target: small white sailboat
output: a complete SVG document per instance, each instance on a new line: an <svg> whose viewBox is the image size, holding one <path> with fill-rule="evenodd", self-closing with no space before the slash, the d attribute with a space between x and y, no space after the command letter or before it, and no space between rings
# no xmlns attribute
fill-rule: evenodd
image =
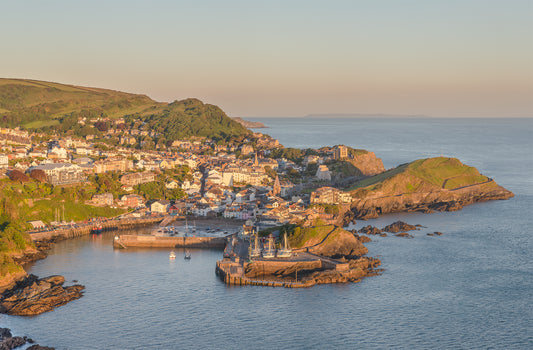
<svg viewBox="0 0 533 350"><path fill-rule="evenodd" d="M259 246L258 234L255 234L254 244L251 243L250 246L250 257L257 257L261 255L261 250Z"/></svg>
<svg viewBox="0 0 533 350"><path fill-rule="evenodd" d="M267 258L267 259L276 257L275 256L275 254L274 243L273 245L274 238L271 233L271 235L268 238L267 249L264 249L262 254L263 258Z"/></svg>
<svg viewBox="0 0 533 350"><path fill-rule="evenodd" d="M283 247L279 249L277 253L277 257L283 258L287 258L292 256L292 250L289 246L287 238L287 234L285 231L284 236L283 243Z"/></svg>
<svg viewBox="0 0 533 350"><path fill-rule="evenodd" d="M169 255L169 259L173 260L174 259L176 258L176 255L174 251L171 251Z"/></svg>

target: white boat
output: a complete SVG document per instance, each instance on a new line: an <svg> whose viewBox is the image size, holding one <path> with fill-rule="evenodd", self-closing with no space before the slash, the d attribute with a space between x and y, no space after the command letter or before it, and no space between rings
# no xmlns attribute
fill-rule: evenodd
<svg viewBox="0 0 533 350"><path fill-rule="evenodd" d="M275 256L275 254L274 243L273 245L274 238L271 233L268 238L267 241L268 241L266 250L264 249L262 254L263 258L267 258L267 259L276 257Z"/></svg>
<svg viewBox="0 0 533 350"><path fill-rule="evenodd" d="M171 260L176 258L176 255L174 251L171 251L169 255L169 259L171 259Z"/></svg>
<svg viewBox="0 0 533 350"><path fill-rule="evenodd" d="M253 245L251 241L250 244L250 250L249 254L251 258L253 257L257 257L261 255L261 249L259 246L258 234L255 234L255 238L253 242L254 243Z"/></svg>
<svg viewBox="0 0 533 350"><path fill-rule="evenodd" d="M287 237L287 233L285 231L284 238L283 247L279 249L277 253L277 257L283 258L287 258L292 256L292 250L289 246Z"/></svg>

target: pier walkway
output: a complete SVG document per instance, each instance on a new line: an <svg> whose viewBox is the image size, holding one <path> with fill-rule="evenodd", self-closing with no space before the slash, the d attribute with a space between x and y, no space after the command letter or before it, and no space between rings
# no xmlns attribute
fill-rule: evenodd
<svg viewBox="0 0 533 350"><path fill-rule="evenodd" d="M57 228L53 230L33 232L32 231L28 232L33 241L38 241L55 239L60 238L71 238L91 234L92 228L96 225L102 226L102 231L112 231L122 229L127 229L142 226L147 226L159 223L163 218L159 216L158 217L130 218L121 219L117 218L85 223L78 223L75 225Z"/></svg>

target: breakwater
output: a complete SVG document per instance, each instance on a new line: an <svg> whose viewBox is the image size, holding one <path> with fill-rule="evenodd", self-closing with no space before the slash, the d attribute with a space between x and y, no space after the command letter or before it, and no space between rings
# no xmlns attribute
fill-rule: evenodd
<svg viewBox="0 0 533 350"><path fill-rule="evenodd" d="M57 239L62 239L78 237L92 233L92 229L95 225L102 227L102 232L123 229L127 229L136 227L153 225L159 223L164 217L149 217L147 218L142 218L112 219L100 221L95 223L79 224L75 226L69 226L48 231L34 232L28 232L33 241L39 241Z"/></svg>
<svg viewBox="0 0 533 350"><path fill-rule="evenodd" d="M139 235L117 235L114 237L113 246L116 248L126 248L130 247L143 248L210 248L223 249L226 244L226 239L223 237L173 237L161 236Z"/></svg>

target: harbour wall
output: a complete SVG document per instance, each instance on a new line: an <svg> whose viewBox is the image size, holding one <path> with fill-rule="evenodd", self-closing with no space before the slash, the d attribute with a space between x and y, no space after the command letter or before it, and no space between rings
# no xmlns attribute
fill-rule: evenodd
<svg viewBox="0 0 533 350"><path fill-rule="evenodd" d="M153 236L131 235L117 235L114 240L114 247L119 248L138 247L143 248L214 248L223 249L226 244L226 239L223 237L163 237Z"/></svg>
<svg viewBox="0 0 533 350"><path fill-rule="evenodd" d="M72 238L90 234L92 233L92 229L95 225L100 226L101 224L103 232L110 231L135 228L136 227L153 225L158 223L164 218L160 217L151 217L147 218L112 219L111 219L94 223L80 224L76 226L66 227L48 231L36 232L28 232L33 241L37 241Z"/></svg>

